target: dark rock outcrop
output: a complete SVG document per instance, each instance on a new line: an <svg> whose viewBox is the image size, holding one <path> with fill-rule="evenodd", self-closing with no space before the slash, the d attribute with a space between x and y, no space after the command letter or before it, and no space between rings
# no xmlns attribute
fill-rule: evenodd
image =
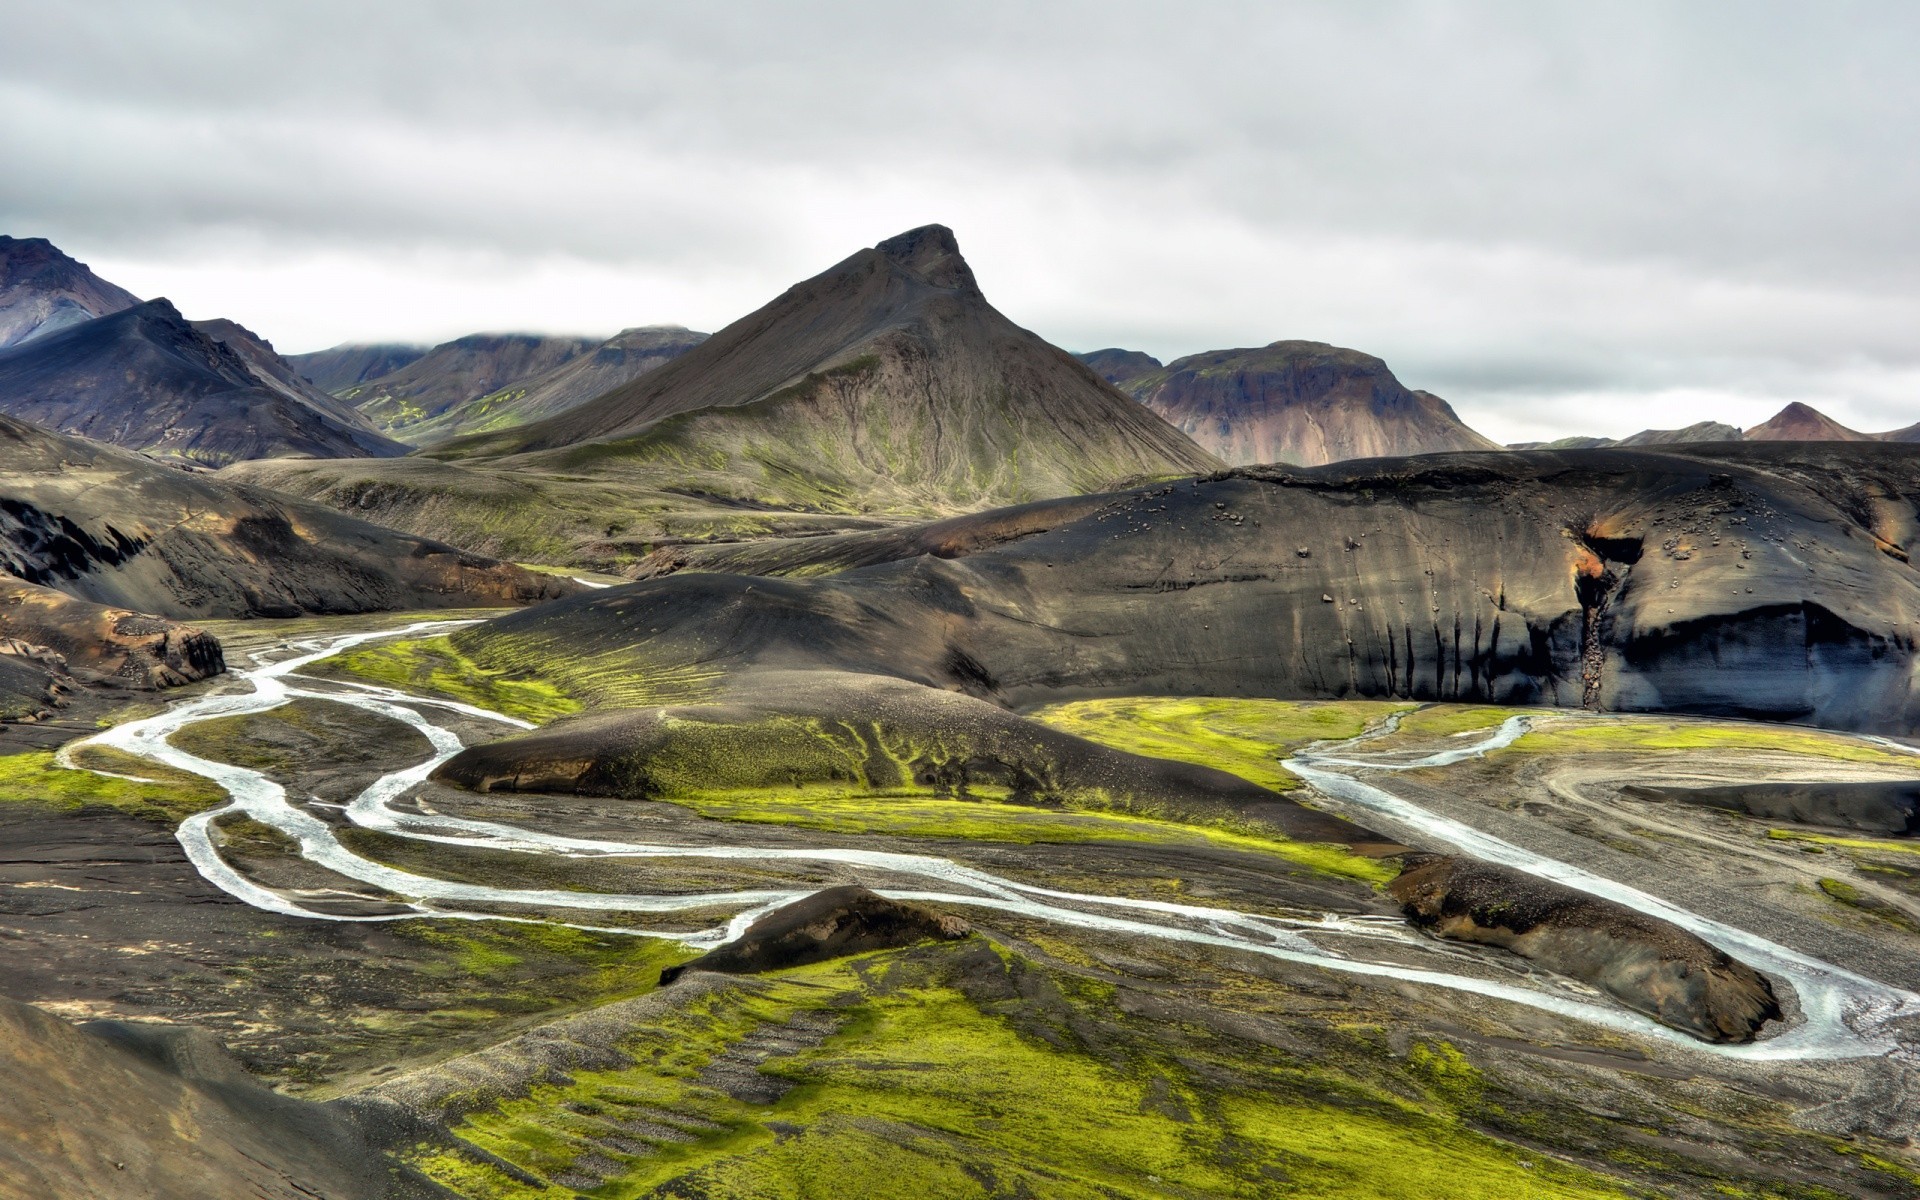
<svg viewBox="0 0 1920 1200"><path fill-rule="evenodd" d="M1622 789L1622 795L1635 800L1684 803L1736 812L1763 819L1898 836L1920 835L1920 780L1900 781L1749 783L1701 787L1631 784Z"/></svg>
<svg viewBox="0 0 1920 1200"><path fill-rule="evenodd" d="M1502 947L1557 973L1595 985L1628 1006L1667 1025L1711 1042L1750 1042L1765 1023L1783 1014L1766 977L1679 927L1620 905L1507 867L1449 856L1409 855L1403 872L1388 887L1413 923L1444 938Z"/></svg>
<svg viewBox="0 0 1920 1200"><path fill-rule="evenodd" d="M688 971L705 971L729 974L754 974L878 950L897 948L932 939L955 939L967 936L971 927L961 918L934 913L887 899L855 884L826 889L767 913L751 924L739 938L688 962L661 971L660 984L670 984Z"/></svg>
<svg viewBox="0 0 1920 1200"><path fill-rule="evenodd" d="M214 333L186 321L168 301L159 299L29 340L0 352L0 412L64 432L156 456L204 466L217 466L243 459L290 455L330 458L397 455L405 450L299 378L265 343L232 322L209 323Z"/></svg>
<svg viewBox="0 0 1920 1200"><path fill-rule="evenodd" d="M1380 359L1360 352L1311 341L1278 341L1264 347L1211 351L1178 359L1161 369L1131 377L1123 389L1229 464L1280 463L1314 465L1359 458L1501 448L1462 423L1449 405L1434 394L1406 389Z"/></svg>

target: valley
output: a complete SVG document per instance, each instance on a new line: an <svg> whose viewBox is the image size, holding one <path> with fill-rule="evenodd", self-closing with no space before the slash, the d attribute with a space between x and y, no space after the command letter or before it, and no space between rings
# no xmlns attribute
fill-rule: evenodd
<svg viewBox="0 0 1920 1200"><path fill-rule="evenodd" d="M479 793L422 781L461 744L486 744L524 722L453 696L378 683L380 664L461 627L443 620L325 618L281 632L250 625L225 634L238 672L67 748L73 765L216 779L231 799L176 821L96 806L61 813L15 802L10 844L79 845L83 829L149 830L150 861L104 867L128 893L112 928L60 910L75 870L95 876L104 866L66 851L8 867L9 922L29 936L0 943L9 977L41 981L30 999L69 1016L169 1018L215 1030L256 1070L337 1105L395 1107L440 1132L394 1149L455 1195L547 1195L589 1187L718 1186L887 1161L873 1195L947 1180L957 1160L1058 1189L1134 1187L1124 1153L1092 1137L1072 1159L1038 1152L1065 1112L1033 1109L1005 1134L933 1113L965 1098L883 1082L953 1042L974 1069L1067 1086L1122 1070L1191 1115L1149 1103L1123 1120L1131 1138L1165 1138L1162 1189L1137 1194L1267 1195L1255 1162L1285 1161L1294 1183L1358 1186L1376 1169L1325 1136L1445 1164L1455 1195L1509 1195L1517 1172L1537 1171L1548 1196L1616 1194L1619 1181L1690 1189L1846 1178L1852 1195L1898 1195L1911 1184L1890 1161L1848 1156L1828 1133L1885 1131L1893 1115L1867 1100L1904 1070L1920 997L1882 981L1918 978L1920 886L1875 869L1899 853L1817 844L1803 830L1670 804L1620 799L1625 785L1752 778L1915 779L1917 759L1904 748L1840 734L1799 733L1784 745L1762 726L1399 702L1070 701L1033 718L1119 747L1238 763L1411 845L1507 860L1648 909L1700 931L1786 985L1787 1017L1750 1044L1710 1047L1510 955L1434 940L1407 928L1375 859L1294 842L1257 822L1225 823L936 788L807 790L635 800ZM966 918L975 935L948 945L885 952L724 983L655 987L661 969L743 929L753 915L830 884L855 883ZM1690 1111L1686 1133L1618 1140L1651 1089ZM635 1067L660 1037L684 1065L666 1073ZM1884 909L1850 903L1824 879L1884 894ZM969 1129L963 1143L928 1142L924 1123ZM113 994L78 994L63 979L114 979ZM204 981L181 990L172 963L189 959ZM752 1069L772 1047L784 1065L771 1077ZM238 951L272 935L269 959Z"/></svg>

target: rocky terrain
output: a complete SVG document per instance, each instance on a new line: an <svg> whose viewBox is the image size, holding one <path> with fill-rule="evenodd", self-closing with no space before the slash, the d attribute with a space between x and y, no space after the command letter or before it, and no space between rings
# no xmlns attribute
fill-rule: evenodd
<svg viewBox="0 0 1920 1200"><path fill-rule="evenodd" d="M415 431L461 407L571 361L594 347L594 339L518 333L484 333L466 336L431 348L388 374L328 390L355 406L388 435L411 444L416 440Z"/></svg>
<svg viewBox="0 0 1920 1200"><path fill-rule="evenodd" d="M1213 469L1218 461L1064 353L1015 325L988 304L948 229L927 226L858 252L668 363L596 399L518 429L454 440L408 460L386 464L285 462L238 469L233 478L286 490L401 528L517 558L619 569L664 545L862 528L1110 487L1127 480Z"/></svg>
<svg viewBox="0 0 1920 1200"><path fill-rule="evenodd" d="M1102 351L1099 360L1122 388L1229 464L1279 463L1317 465L1349 459L1499 448L1496 444L1466 427L1447 403L1432 394L1405 389L1380 359L1355 351L1310 341L1279 341L1262 348L1210 351L1181 358L1159 369L1138 371L1144 364L1128 352Z"/></svg>
<svg viewBox="0 0 1920 1200"><path fill-rule="evenodd" d="M209 323L216 336L186 321L167 300L161 298L32 339L0 352L0 412L68 433L155 456L212 468L241 459L293 454L323 457L396 455L405 450L299 378L264 343L231 322Z"/></svg>
<svg viewBox="0 0 1920 1200"><path fill-rule="evenodd" d="M140 298L100 277L44 239L0 236L0 350L38 336L53 332L138 305Z"/></svg>

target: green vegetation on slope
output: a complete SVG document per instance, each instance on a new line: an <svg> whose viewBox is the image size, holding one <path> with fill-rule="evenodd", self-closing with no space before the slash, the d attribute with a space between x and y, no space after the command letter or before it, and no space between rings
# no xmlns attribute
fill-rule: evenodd
<svg viewBox="0 0 1920 1200"><path fill-rule="evenodd" d="M171 823L226 802L226 793L210 781L104 747L83 747L73 752L73 762L87 770L62 767L51 749L0 755L0 802L40 805L56 809L75 809L88 805L103 805L142 818ZM112 771L116 775L102 775L96 771Z"/></svg>
<svg viewBox="0 0 1920 1200"><path fill-rule="evenodd" d="M1409 1099L1241 1044L1171 1049L1166 1030L1132 1025L1112 1013L1110 988L1073 977L1038 979L1022 959L999 960L976 942L968 947L870 956L791 970L696 998L635 1028L620 1048L638 1067L582 1072L469 1115L453 1131L468 1144L546 1182L528 1184L480 1155L423 1143L415 1165L460 1195L490 1200L555 1199L583 1192L613 1200L656 1194L770 1200L859 1196L870 1200L1021 1196L1072 1199L1290 1196L1475 1200L1620 1196L1612 1181L1497 1142L1464 1126L1445 1093L1462 1086L1457 1064L1424 1060L1405 1070ZM712 1070L756 1031L788 1025L796 1019L838 1029L813 1048L768 1061L758 1069L791 1086L771 1104L737 1099ZM1089 1020L1115 1025L1096 1046L1081 1040ZM943 966L965 963L965 977L944 977ZM981 979L991 968L1007 982Z"/></svg>
<svg viewBox="0 0 1920 1200"><path fill-rule="evenodd" d="M1280 766L1280 759L1315 741L1351 738L1390 713L1412 707L1404 702L1349 701L1303 702L1257 699L1134 697L1073 702L1045 707L1031 715L1049 725L1114 748L1141 755L1178 760L1223 770L1279 792L1300 786L1300 780Z"/></svg>
<svg viewBox="0 0 1920 1200"><path fill-rule="evenodd" d="M1398 868L1378 860L1355 855L1339 846L1286 840L1261 827L1236 828L1113 812L1043 808L978 797L964 801L917 792L852 793L843 789L815 788L776 792L758 791L674 797L672 801L712 819L788 825L840 834L959 839L1028 845L1118 841L1167 846L1202 846L1278 856L1317 872L1378 884L1393 878Z"/></svg>
<svg viewBox="0 0 1920 1200"><path fill-rule="evenodd" d="M486 668L464 654L445 636L385 642L350 650L314 664L307 672L320 677L353 677L394 687L437 694L537 723L580 711L581 704L545 679L502 668Z"/></svg>
<svg viewBox="0 0 1920 1200"><path fill-rule="evenodd" d="M1913 756L1882 749L1850 735L1790 726L1707 721L1701 719L1646 717L1620 718L1586 717L1576 721L1555 722L1529 732L1504 752L1571 753L1710 749L1789 753L1853 762L1882 764L1911 770L1917 762Z"/></svg>

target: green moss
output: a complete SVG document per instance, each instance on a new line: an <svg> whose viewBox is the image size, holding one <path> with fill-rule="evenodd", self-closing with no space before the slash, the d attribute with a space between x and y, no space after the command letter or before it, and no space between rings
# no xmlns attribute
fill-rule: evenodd
<svg viewBox="0 0 1920 1200"><path fill-rule="evenodd" d="M1430 704L1405 714L1400 723L1396 736L1411 738L1443 738L1474 731L1490 730L1512 717L1529 715L1531 710L1488 706L1449 704ZM1532 710L1531 715L1538 715L1538 710Z"/></svg>
<svg viewBox="0 0 1920 1200"><path fill-rule="evenodd" d="M1588 719L1550 723L1529 732L1503 753L1608 753L1624 751L1737 750L1800 754L1843 761L1882 764L1912 770L1913 757L1885 750L1846 735L1793 727L1683 719L1654 718Z"/></svg>
<svg viewBox="0 0 1920 1200"><path fill-rule="evenodd" d="M354 677L399 688L438 694L533 722L543 722L579 711L581 703L546 679L501 668L489 668L464 655L446 636L432 638L383 642L339 654L315 664L307 670L314 675Z"/></svg>
<svg viewBox="0 0 1920 1200"><path fill-rule="evenodd" d="M1848 850L1905 855L1920 855L1920 841L1908 842L1842 837L1794 830L1772 829L1766 833L1770 840L1798 842L1840 848Z"/></svg>
<svg viewBox="0 0 1920 1200"><path fill-rule="evenodd" d="M81 770L60 766L54 751L40 750L0 756L0 802L26 804L70 811L86 805L102 805L147 819L171 823L226 802L226 793L213 782L108 748L88 746L73 750L71 758ZM141 780L120 778L114 775L136 776ZM115 772L105 776L95 771Z"/></svg>
<svg viewBox="0 0 1920 1200"><path fill-rule="evenodd" d="M1861 906L1861 895L1853 885L1842 880L1822 877L1817 881L1819 889L1829 897L1845 904L1856 907Z"/></svg>
<svg viewBox="0 0 1920 1200"><path fill-rule="evenodd" d="M1280 857L1314 871L1376 884L1392 879L1397 870L1381 861L1354 854L1342 846L1290 841L1251 823L1245 829L1129 814L1035 807L987 799L957 800L916 792L860 792L817 786L776 792L761 790L668 797L674 802L712 819L788 825L840 834L959 839L1030 845L1090 842L1124 842L1215 847Z"/></svg>
<svg viewBox="0 0 1920 1200"><path fill-rule="evenodd" d="M622 1049L642 1067L571 1073L569 1080L469 1115L455 1130L458 1138L548 1182L529 1186L475 1155L423 1147L414 1163L461 1196L506 1198L568 1195L549 1181L590 1160L606 1178L590 1194L612 1200L659 1194L770 1200L856 1196L873 1200L1016 1196L1095 1200L1124 1198L1301 1196L1475 1200L1619 1196L1612 1182L1472 1132L1450 1117L1344 1084L1267 1088L1201 1083L1179 1057L1131 1039L1115 1059L1096 1057L1065 1036L1041 1037L902 962L870 957L784 972L765 982L708 995L636 1029ZM801 1010L830 1008L841 1020L839 1031L818 1046L761 1066L793 1086L772 1105L745 1104L704 1081L701 1071L755 1029L784 1022ZM1111 997L1069 988L1058 1001L1094 1012Z"/></svg>
<svg viewBox="0 0 1920 1200"><path fill-rule="evenodd" d="M1173 759L1224 770L1276 791L1299 787L1299 780L1279 765L1282 758L1315 741L1356 737L1372 722L1411 706L1393 702L1302 702L1256 699L1146 697L1082 701L1050 706L1032 714L1037 720L1108 746L1146 756Z"/></svg>

